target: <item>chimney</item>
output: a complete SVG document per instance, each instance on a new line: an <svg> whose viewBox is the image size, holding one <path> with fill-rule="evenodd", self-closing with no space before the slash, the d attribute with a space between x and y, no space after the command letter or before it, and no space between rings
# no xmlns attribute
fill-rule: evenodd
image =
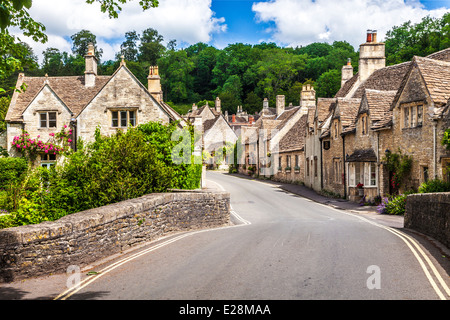
<svg viewBox="0 0 450 320"><path fill-rule="evenodd" d="M252 125L253 124L253 120L254 120L253 116L250 116L249 119L249 124Z"/></svg>
<svg viewBox="0 0 450 320"><path fill-rule="evenodd" d="M225 112L224 117L227 122L229 122L228 112L226 109Z"/></svg>
<svg viewBox="0 0 450 320"><path fill-rule="evenodd" d="M236 116L234 113L232 116L232 123L235 123L236 121Z"/></svg>
<svg viewBox="0 0 450 320"><path fill-rule="evenodd" d="M276 98L276 114L278 118L284 111L285 109L285 96L283 95L277 95Z"/></svg>
<svg viewBox="0 0 450 320"><path fill-rule="evenodd" d="M353 77L353 68L351 64L351 58L348 58L347 64L342 67L341 78L341 88L345 83L347 81Z"/></svg>
<svg viewBox="0 0 450 320"><path fill-rule="evenodd" d="M219 97L216 97L215 104L215 108L216 112L221 113L221 101Z"/></svg>
<svg viewBox="0 0 450 320"><path fill-rule="evenodd" d="M196 111L197 110L197 106L194 102L192 106L192 111Z"/></svg>
<svg viewBox="0 0 450 320"><path fill-rule="evenodd" d="M316 93L313 86L311 84L307 84L302 87L302 90L300 96L300 106L301 112L306 114L309 107L314 106L315 106L316 102Z"/></svg>
<svg viewBox="0 0 450 320"><path fill-rule="evenodd" d="M373 42L372 34L372 30L368 29L367 31L366 42L368 43Z"/></svg>
<svg viewBox="0 0 450 320"><path fill-rule="evenodd" d="M377 42L377 30L367 30L367 42L360 45L360 52L358 69L359 79L360 82L365 81L373 72L386 66L385 51L385 44L383 43Z"/></svg>
<svg viewBox="0 0 450 320"><path fill-rule="evenodd" d="M263 109L268 109L269 107L269 102L267 98L264 98L263 103Z"/></svg>
<svg viewBox="0 0 450 320"><path fill-rule="evenodd" d="M95 79L97 75L97 67L98 61L96 57L95 56L94 47L93 43L89 43L88 46L88 51L86 55L85 56L85 86L88 87L93 87L95 84Z"/></svg>
<svg viewBox="0 0 450 320"><path fill-rule="evenodd" d="M153 97L159 102L162 101L162 95L163 97L161 86L159 73L158 66L150 66L149 68L148 83L148 90Z"/></svg>

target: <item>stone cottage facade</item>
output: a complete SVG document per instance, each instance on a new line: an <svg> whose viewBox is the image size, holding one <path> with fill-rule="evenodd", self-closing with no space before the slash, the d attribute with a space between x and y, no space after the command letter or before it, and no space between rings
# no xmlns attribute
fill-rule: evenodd
<svg viewBox="0 0 450 320"><path fill-rule="evenodd" d="M228 122L224 115L222 114L220 97L216 97L214 108L206 104L199 108L194 104L189 113L184 116L186 120L198 127L202 137L202 150L209 155L209 159L205 159L206 163L210 168L217 166L223 169L227 169L230 162L229 158L233 154L223 154L223 148L233 146L236 142L238 138L235 132Z"/></svg>
<svg viewBox="0 0 450 320"><path fill-rule="evenodd" d="M329 115L320 126L322 184L321 188L354 201L371 201L383 195L418 188L421 183L433 178L448 179L447 167L450 153L439 144L445 129L449 127L448 112L448 101L450 97L449 78L450 48L426 57L414 57L411 61L391 66L384 66L384 43L376 43L376 37L372 34L365 43L360 46L359 72L350 77L349 66L344 66L342 73L342 85L331 104ZM395 173L387 168L385 157L393 153L399 153L412 157L412 166L410 174L399 187L395 183ZM311 130L314 126L314 120L310 116L308 126Z"/></svg>
<svg viewBox="0 0 450 320"><path fill-rule="evenodd" d="M150 67L148 81L148 89L134 76L123 61L112 76L102 76L97 74L97 59L94 53L94 46L90 44L85 57L86 69L84 76L44 77L28 77L23 74L18 75L17 88L24 84L28 87L25 92L14 92L5 120L7 124L7 145L10 153L14 154L12 143L15 136L19 136L23 130L27 131L30 138L46 140L51 134L56 134L65 126L72 129L71 140L76 141L80 138L86 141L93 141L96 128L100 128L102 134L110 135L120 130L126 130L128 126L135 126L152 121L158 121L164 123L181 120L180 116L163 101L159 75L157 67ZM49 156L42 154L40 161L42 165L57 161L56 155L49 160Z"/></svg>

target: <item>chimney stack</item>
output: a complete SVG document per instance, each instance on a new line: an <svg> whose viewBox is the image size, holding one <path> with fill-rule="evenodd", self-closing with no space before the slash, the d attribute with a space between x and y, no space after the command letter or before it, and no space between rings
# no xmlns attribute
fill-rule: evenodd
<svg viewBox="0 0 450 320"><path fill-rule="evenodd" d="M268 109L269 107L269 102L267 98L264 98L263 103L263 109Z"/></svg>
<svg viewBox="0 0 450 320"><path fill-rule="evenodd" d="M219 97L216 97L215 104L215 108L216 112L221 113L221 101Z"/></svg>
<svg viewBox="0 0 450 320"><path fill-rule="evenodd" d="M197 110L197 106L194 102L192 106L192 111L196 111Z"/></svg>
<svg viewBox="0 0 450 320"><path fill-rule="evenodd" d="M254 120L253 116L250 116L249 119L249 124L252 125L253 124L253 120Z"/></svg>
<svg viewBox="0 0 450 320"><path fill-rule="evenodd" d="M359 77L359 82L365 81L373 72L386 66L385 51L385 44L383 43L377 42L377 30L367 30L367 42L360 45L360 51L358 71Z"/></svg>
<svg viewBox="0 0 450 320"><path fill-rule="evenodd" d="M311 84L307 84L302 87L302 90L300 96L300 108L302 113L307 114L308 110L309 107L317 105L316 104L316 93L313 86Z"/></svg>
<svg viewBox="0 0 450 320"><path fill-rule="evenodd" d="M85 86L87 87L91 87L95 85L95 79L97 75L97 67L98 61L96 57L95 56L94 47L93 43L89 43L88 46L88 51L86 55L85 56Z"/></svg>
<svg viewBox="0 0 450 320"><path fill-rule="evenodd" d="M236 116L234 113L232 116L232 123L235 123L236 121Z"/></svg>
<svg viewBox="0 0 450 320"><path fill-rule="evenodd" d="M353 68L351 64L351 58L348 58L347 64L342 67L341 78L341 88L345 83L347 81L353 77Z"/></svg>
<svg viewBox="0 0 450 320"><path fill-rule="evenodd" d="M278 117L284 112L285 108L285 96L283 95L277 95L276 98L276 116Z"/></svg>
<svg viewBox="0 0 450 320"><path fill-rule="evenodd" d="M148 83L148 90L153 97L159 102L163 100L162 98L163 98L162 90L161 86L159 73L158 66L150 66L149 68Z"/></svg>

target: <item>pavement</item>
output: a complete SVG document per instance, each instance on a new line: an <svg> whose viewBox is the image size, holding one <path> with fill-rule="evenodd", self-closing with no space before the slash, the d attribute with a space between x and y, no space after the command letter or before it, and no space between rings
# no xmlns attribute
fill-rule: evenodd
<svg viewBox="0 0 450 320"><path fill-rule="evenodd" d="M235 173L233 174L229 174L228 172L222 171L223 174L226 174L238 177L243 179L254 180L258 182L270 184L285 191L311 200L340 210L344 210L351 213L360 215L366 218L374 220L379 223L388 226L396 228L404 228L404 216L382 214L378 213L375 206L364 205L344 199L331 198L318 193L314 190L303 185L293 184L259 178L255 178L242 174ZM207 184L206 188L213 188L215 187Z"/></svg>

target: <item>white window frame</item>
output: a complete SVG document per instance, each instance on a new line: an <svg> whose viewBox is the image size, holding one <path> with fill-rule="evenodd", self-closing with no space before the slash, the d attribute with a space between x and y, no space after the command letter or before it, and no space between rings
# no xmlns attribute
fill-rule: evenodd
<svg viewBox="0 0 450 320"><path fill-rule="evenodd" d="M39 124L39 128L56 128L57 126L57 116L58 112L56 111L42 111L44 112L39 112L39 120L38 118ZM50 118L50 114L55 114L54 125L50 126L51 122ZM45 120L42 120L42 116L45 115ZM42 125L43 121L45 121L45 125L44 126ZM53 123L53 120L52 121Z"/></svg>

